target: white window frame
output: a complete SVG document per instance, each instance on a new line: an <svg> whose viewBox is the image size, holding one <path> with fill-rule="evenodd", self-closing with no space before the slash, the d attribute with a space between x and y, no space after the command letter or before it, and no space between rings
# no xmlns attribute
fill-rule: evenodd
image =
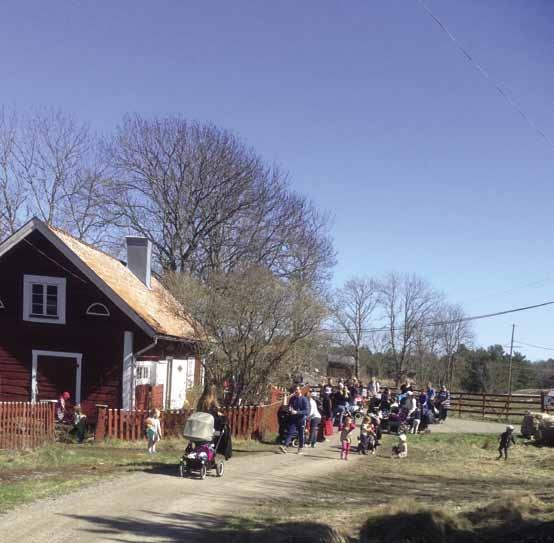
<svg viewBox="0 0 554 543"><path fill-rule="evenodd" d="M88 315L104 317L110 317L110 312L105 304L98 302L94 303L90 304L86 311L87 316ZM102 311L98 311L99 308Z"/></svg>
<svg viewBox="0 0 554 543"><path fill-rule="evenodd" d="M150 361L136 361L135 366L135 385L149 385L153 384L152 379L154 367L153 363ZM148 376L146 377L139 377L139 370L141 371L146 368Z"/></svg>
<svg viewBox="0 0 554 543"><path fill-rule="evenodd" d="M81 403L81 390L82 368L82 363L83 353L74 353L53 351L37 350L32 350L32 369L31 380L32 384L31 389L31 402L36 403L38 388L37 374L38 370L38 357L51 357L74 358L76 361L76 379L74 396L76 405Z"/></svg>
<svg viewBox="0 0 554 543"><path fill-rule="evenodd" d="M24 275L23 292L23 321L55 324L66 324L66 278L31 275ZM52 285L57 287L57 294L58 314L57 318L51 318L35 316L32 315L32 284L40 284L46 287Z"/></svg>

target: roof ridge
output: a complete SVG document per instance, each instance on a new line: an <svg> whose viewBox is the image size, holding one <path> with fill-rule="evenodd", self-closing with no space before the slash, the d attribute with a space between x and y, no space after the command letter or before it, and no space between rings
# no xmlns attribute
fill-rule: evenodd
<svg viewBox="0 0 554 543"><path fill-rule="evenodd" d="M59 227L50 224L46 224L47 228L55 232L58 232L71 238L75 241L93 250L103 254L111 258L119 263L124 267L128 269L123 263L120 259L106 251L88 242L78 238L71 233Z"/></svg>

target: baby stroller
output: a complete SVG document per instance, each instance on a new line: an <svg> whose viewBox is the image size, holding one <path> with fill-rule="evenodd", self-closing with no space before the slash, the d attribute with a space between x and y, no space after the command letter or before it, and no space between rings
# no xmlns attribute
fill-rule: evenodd
<svg viewBox="0 0 554 543"><path fill-rule="evenodd" d="M350 404L345 413L352 417L355 422L358 423L362 420L365 415L363 403L361 397L359 397L351 404Z"/></svg>
<svg viewBox="0 0 554 543"><path fill-rule="evenodd" d="M183 432L183 436L191 441L186 448L179 464L179 476L184 477L193 473L198 473L201 480L206 477L208 470L215 470L217 477L223 476L225 464L225 458L218 453L222 450L222 441L226 436L228 432L228 427L227 423L219 424L220 430L215 430L215 421L214 416L208 413L200 412L192 414L186 421Z"/></svg>
<svg viewBox="0 0 554 543"><path fill-rule="evenodd" d="M288 406L283 405L279 409L277 414L279 429L277 440L278 444L283 444L285 441L290 423L291 415L290 415ZM294 448L298 448L299 444L298 434L296 432L292 440L291 445ZM308 426L306 425L304 433L305 433L305 443L308 440L309 434Z"/></svg>

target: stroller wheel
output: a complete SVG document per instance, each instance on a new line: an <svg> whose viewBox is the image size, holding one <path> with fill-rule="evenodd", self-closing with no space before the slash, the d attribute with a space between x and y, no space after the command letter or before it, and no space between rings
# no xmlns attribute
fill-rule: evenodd
<svg viewBox="0 0 554 543"><path fill-rule="evenodd" d="M205 464L201 464L203 465L200 467L199 475L201 480L205 479L207 472L207 468Z"/></svg>
<svg viewBox="0 0 554 543"><path fill-rule="evenodd" d="M297 437L296 437L292 440L291 444L293 448L298 448L299 446L299 441Z"/></svg>
<svg viewBox="0 0 554 543"><path fill-rule="evenodd" d="M221 460L217 462L215 468L216 474L218 477L222 477L224 472L225 465L223 460Z"/></svg>

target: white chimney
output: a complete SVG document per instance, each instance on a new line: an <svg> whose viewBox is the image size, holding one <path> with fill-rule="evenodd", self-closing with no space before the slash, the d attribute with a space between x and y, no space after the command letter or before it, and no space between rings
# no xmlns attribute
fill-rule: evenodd
<svg viewBox="0 0 554 543"><path fill-rule="evenodd" d="M139 280L145 284L149 288L151 288L151 265L152 243L146 238L140 237L128 236L126 237L127 253L127 266Z"/></svg>

